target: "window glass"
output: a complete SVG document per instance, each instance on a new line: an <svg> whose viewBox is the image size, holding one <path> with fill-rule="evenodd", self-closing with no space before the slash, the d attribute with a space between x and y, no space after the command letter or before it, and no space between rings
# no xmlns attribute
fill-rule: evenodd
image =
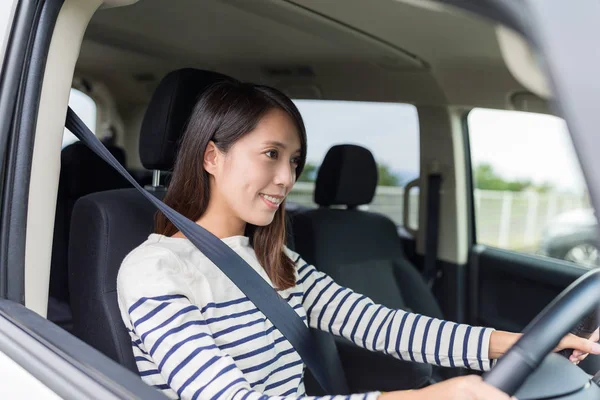
<svg viewBox="0 0 600 400"><path fill-rule="evenodd" d="M313 201L314 184L318 169L329 149L336 144L355 144L370 149L378 165L379 179L376 195L372 203L364 208L387 215L398 225L404 225L402 218L404 185L419 176L419 127L416 107L408 104L363 102L307 100L295 100L305 122L308 140L307 165L289 197L290 201L308 207L316 207ZM418 219L418 192L414 190L411 194L410 226L416 228Z"/></svg>
<svg viewBox="0 0 600 400"><path fill-rule="evenodd" d="M69 101L69 105L74 111L90 129L91 131L95 133L96 123L96 114L97 110L95 101L92 98L80 91L75 89L71 89ZM79 140L65 127L62 142L62 148L63 148Z"/></svg>
<svg viewBox="0 0 600 400"><path fill-rule="evenodd" d="M479 243L513 251L543 255L573 262L588 267L598 266L598 250L596 242L597 221L589 200L586 185L564 120L550 115L503 110L473 109L468 116L468 124L473 170L476 235Z"/></svg>

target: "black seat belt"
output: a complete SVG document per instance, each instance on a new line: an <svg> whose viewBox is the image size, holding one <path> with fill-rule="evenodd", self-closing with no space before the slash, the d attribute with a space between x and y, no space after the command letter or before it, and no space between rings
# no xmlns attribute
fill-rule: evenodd
<svg viewBox="0 0 600 400"><path fill-rule="evenodd" d="M426 236L425 244L424 267L423 274L426 281L431 288L437 276L437 266L436 268L439 233L440 203L441 175L438 173L428 175L427 198Z"/></svg>
<svg viewBox="0 0 600 400"><path fill-rule="evenodd" d="M234 251L213 234L189 219L185 217L142 188L127 171L112 155L69 106L67 113L65 127L70 131L100 157L114 168L134 186L146 199L152 203L209 259L227 276L291 343L322 388L329 394L344 394L332 384L335 380L331 379L329 374L333 371L327 371L320 359L311 333L302 320L283 298L248 264Z"/></svg>

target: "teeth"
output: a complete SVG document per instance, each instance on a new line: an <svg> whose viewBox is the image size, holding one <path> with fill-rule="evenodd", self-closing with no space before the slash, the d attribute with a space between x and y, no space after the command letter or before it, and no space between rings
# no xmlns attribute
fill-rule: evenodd
<svg viewBox="0 0 600 400"><path fill-rule="evenodd" d="M260 195L271 202L279 205L283 200L284 199L278 198L277 198L263 194Z"/></svg>

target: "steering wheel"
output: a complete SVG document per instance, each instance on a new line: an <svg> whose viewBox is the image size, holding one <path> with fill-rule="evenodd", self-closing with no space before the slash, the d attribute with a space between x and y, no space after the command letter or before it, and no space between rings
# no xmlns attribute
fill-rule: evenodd
<svg viewBox="0 0 600 400"><path fill-rule="evenodd" d="M511 396L515 395L519 400L549 398L558 399L600 399L600 391L596 375L594 379L563 357L551 353L561 340L579 321L592 312L600 310L600 268L589 272L573 283L552 302L526 327L520 340L500 359L495 367L484 376L484 381Z"/></svg>

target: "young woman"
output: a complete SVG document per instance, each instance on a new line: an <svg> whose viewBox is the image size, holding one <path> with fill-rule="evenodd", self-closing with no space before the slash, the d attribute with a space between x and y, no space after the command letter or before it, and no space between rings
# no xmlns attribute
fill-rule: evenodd
<svg viewBox="0 0 600 400"><path fill-rule="evenodd" d="M278 292L308 325L344 337L369 350L380 351L401 359L485 370L519 338L517 334L441 321L375 304L368 298L338 285L329 277L304 262L300 256L285 247L284 201L304 167L306 155L306 134L301 116L291 100L275 89L232 81L215 84L198 100L181 143L172 179L165 202L218 237L235 251ZM126 257L119 272L118 295L123 320L131 335L134 354L142 378L172 398L199 399L255 399L304 398L303 362L290 344L236 286L160 213L156 221L156 232ZM508 397L473 376L457 378L416 391L356 394L350 397L373 399L503 399ZM567 336L560 347L578 349L577 358L583 358L587 352L600 352L590 341Z"/></svg>

